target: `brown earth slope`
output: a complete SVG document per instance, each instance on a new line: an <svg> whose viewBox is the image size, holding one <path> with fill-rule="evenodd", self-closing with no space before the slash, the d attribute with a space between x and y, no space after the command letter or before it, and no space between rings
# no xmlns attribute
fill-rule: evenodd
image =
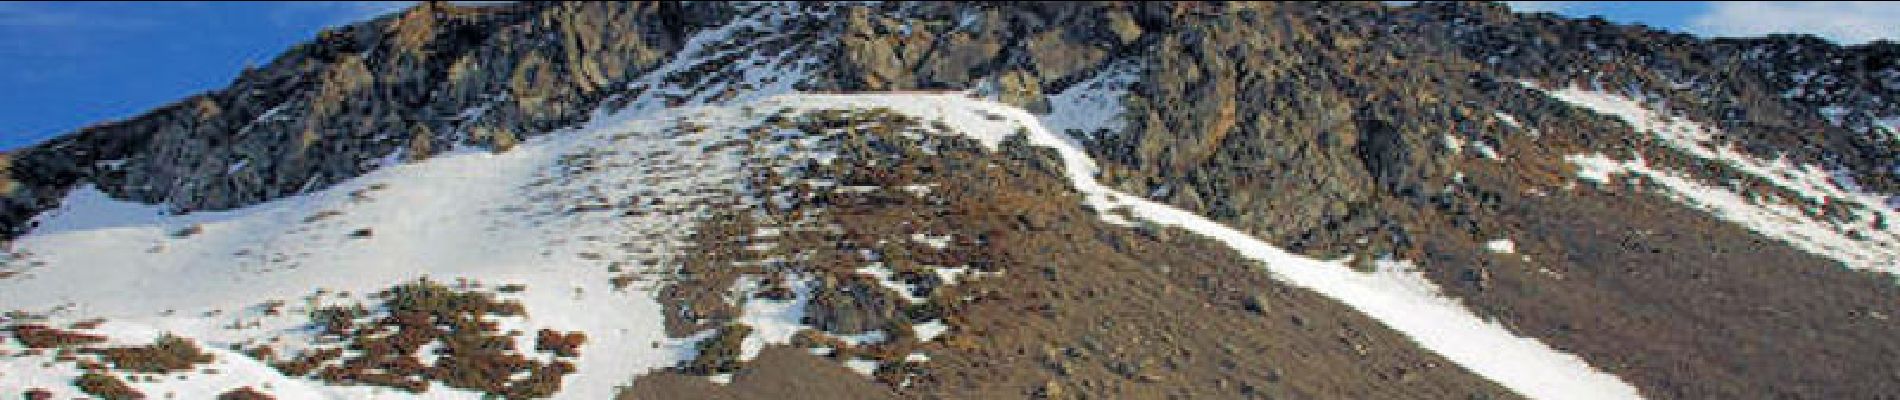
<svg viewBox="0 0 1900 400"><path fill-rule="evenodd" d="M1336 302L1272 280L1263 269L1220 244L1180 230L1111 226L1082 206L1062 177L1052 154L1011 143L1001 154L988 154L965 139L943 140L931 157L917 143L889 133L911 122L875 114L828 116L848 120L831 126L852 126L865 119L898 126L859 129L839 142L840 159L805 176L832 178L844 185L888 188L869 192L830 191L786 213L809 217L810 227L834 224L842 229L806 240L791 232L774 252L721 257L742 252L728 239L764 221L744 216L723 220L739 229L704 228L701 254L674 283L676 314L697 311L696 328L719 327L736 311L719 305L733 274L751 267L732 267L733 260L805 254L809 259L751 273L797 272L831 284L821 287L812 314L830 316L833 333L850 334L870 326L896 332L891 342L841 349L832 356L884 359L876 378L900 396L922 398L1508 398L1515 395L1415 346L1407 339ZM702 391L703 382L662 373L640 379L632 396L687 398L770 393L767 384L809 372L798 369L769 368L756 360L739 368L730 389ZM856 256L859 249L875 249L883 264L926 283L934 267L961 264L989 273L955 285L926 285L927 303L902 308L889 290L876 285L849 285L864 278L854 271L867 263ZM954 327L941 339L918 343L909 326L939 317ZM912 233L954 234L956 243L939 250L907 239ZM856 301L826 302L826 289L870 291ZM915 184L931 185L927 197L890 189ZM914 351L930 356L926 363L899 362Z"/></svg>

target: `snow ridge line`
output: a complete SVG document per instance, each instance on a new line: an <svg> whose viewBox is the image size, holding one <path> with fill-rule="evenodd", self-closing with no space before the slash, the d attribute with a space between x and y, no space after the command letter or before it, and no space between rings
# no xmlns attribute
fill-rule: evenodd
<svg viewBox="0 0 1900 400"><path fill-rule="evenodd" d="M1097 165L1072 139L1049 132L1037 117L1019 108L958 95L890 94L826 95L803 94L783 96L765 101L803 108L887 108L929 119L946 119L961 132L994 151L1003 139L1022 132L1030 144L1057 150L1073 187L1085 197L1085 203L1100 212L1105 221L1126 225L1129 221L1109 211L1120 209L1141 220L1186 229L1226 244L1250 259L1259 261L1279 280L1312 290L1350 306L1467 369L1527 397L1542 399L1640 399L1637 389L1613 375L1597 370L1579 357L1552 348L1532 338L1517 336L1498 324L1479 317L1454 300L1441 295L1435 286L1404 261L1378 261L1375 273L1354 272L1343 260L1323 261L1292 254L1245 233L1187 211L1122 193L1096 181Z"/></svg>

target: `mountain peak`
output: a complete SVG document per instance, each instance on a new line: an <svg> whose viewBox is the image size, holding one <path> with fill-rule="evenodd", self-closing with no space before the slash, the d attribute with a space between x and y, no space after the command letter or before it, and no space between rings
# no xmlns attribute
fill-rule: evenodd
<svg viewBox="0 0 1900 400"><path fill-rule="evenodd" d="M34 373L0 375L0 386L211 397L244 387L283 398L388 396L630 398L1364 397L1696 398L1761 396L1856 398L1893 393L1900 246L1895 92L1900 84L1890 45L1838 46L1797 37L1715 41L1604 21L1517 14L1496 3L695 3L522 3L475 7L434 2L325 32L222 88L131 119L88 128L6 156L0 219L11 239L0 272L0 322L20 344L0 343L0 362ZM142 369L118 354L177 354L187 368Z"/></svg>

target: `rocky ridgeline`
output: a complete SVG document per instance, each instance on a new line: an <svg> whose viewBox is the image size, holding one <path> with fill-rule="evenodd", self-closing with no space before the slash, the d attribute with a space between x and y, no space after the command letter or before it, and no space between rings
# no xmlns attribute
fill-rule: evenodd
<svg viewBox="0 0 1900 400"><path fill-rule="evenodd" d="M525 136L578 122L621 83L665 61L697 29L723 21L724 7L713 4L642 3L576 3L467 7L430 3L366 22L325 30L313 41L292 48L267 65L245 71L227 88L191 97L131 119L101 124L7 155L9 170L2 223L11 236L29 229L24 223L36 212L50 206L74 183L93 183L112 195L143 202L168 204L180 211L234 208L327 186L395 161L417 159L463 144L503 151Z"/></svg>
<svg viewBox="0 0 1900 400"><path fill-rule="evenodd" d="M975 89L1033 110L1048 111L1047 98L1117 61L1134 61L1143 72L1133 90L1127 131L1089 145L1125 189L1148 192L1165 187L1169 202L1210 213L1276 236L1296 238L1327 227L1390 232L1402 217L1351 212L1449 177L1447 154L1431 151L1440 132L1451 131L1482 141L1501 124L1494 111L1523 116L1532 126L1574 114L1511 83L1518 80L1591 85L1662 101L1735 133L1745 147L1766 154L1779 152L1853 171L1861 186L1892 191L1895 148L1869 124L1894 115L1893 105L1874 101L1896 90L1891 44L1843 47L1798 37L1715 41L1592 20L1511 14L1500 5L1437 3L1398 8L1375 3L1319 4L995 4L886 3L845 7L837 16L778 27L828 45L797 48L820 60L804 90ZM630 82L670 59L696 31L733 21L743 6L640 2L535 4L473 7L428 3L397 14L325 32L263 67L246 71L228 88L200 95L126 121L102 124L8 155L4 225L12 235L74 183L89 182L123 199L169 204L180 211L232 208L323 187L394 161L416 159L462 144L504 151L521 138L573 124ZM1291 205L1262 215L1265 204Z"/></svg>
<svg viewBox="0 0 1900 400"><path fill-rule="evenodd" d="M593 110L656 102L670 106L738 100L764 90L855 91L966 89L1041 113L1073 113L1056 99L1107 73L1127 74L1127 92L1101 91L1121 101L1113 111L1121 128L1076 136L1102 167L1102 182L1204 215L1308 256L1412 259L1447 294L1519 333L1570 351L1659 397L1742 397L1762 393L1831 398L1895 392L1887 373L1900 357L1886 313L1897 297L1890 275L1861 274L1718 219L1636 182L1581 182L1567 156L1587 154L1635 160L1762 201L1828 215L1845 202L1816 198L1631 127L1623 121L1550 96L1550 91L1572 86L1629 98L1721 132L1699 146L1735 148L1754 160L1784 159L1838 173L1831 185L1889 194L1900 191L1893 127L1900 81L1892 42L1845 47L1802 36L1711 40L1589 19L1517 14L1496 3L1083 3L684 4L638 3L528 3L475 8L426 3L404 12L327 32L221 89L126 120L96 126L0 157L8 172L0 184L0 228L14 236L76 184L95 184L108 194L185 211L233 208L321 188L377 168L465 146L504 152L523 138L578 124ZM728 265L805 234L815 243L836 243L828 227L788 215L778 239L754 238L756 225L696 233L706 264ZM825 289L861 287L884 298L837 297L814 310L823 329L842 336L904 320L891 295L858 278L821 282ZM735 324L741 315L722 290L685 291L676 285L662 299L693 313L669 324L675 334ZM737 285L740 270L768 280L767 266L711 270L697 282L714 287ZM587 194L608 181L553 185L547 193ZM785 297L788 289L760 280L762 299ZM924 286L931 274L899 268L890 272ZM1482 245L1502 238L1514 245L1506 255ZM606 161L674 164L602 154ZM1120 248L1069 256L1118 255ZM1747 338L1707 332L1752 332Z"/></svg>

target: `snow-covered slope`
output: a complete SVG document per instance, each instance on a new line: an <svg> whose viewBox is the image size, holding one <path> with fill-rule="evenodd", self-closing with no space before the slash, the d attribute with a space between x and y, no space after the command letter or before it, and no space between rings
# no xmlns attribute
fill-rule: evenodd
<svg viewBox="0 0 1900 400"><path fill-rule="evenodd" d="M207 398L244 385L284 398L408 398L410 394L385 388L326 386L314 380L287 377L263 363L226 348L267 344L282 352L307 348L315 338L306 316L320 306L363 302L367 294L424 277L440 282L475 281L487 286L520 285L527 289L501 298L522 302L529 316L500 320L503 329L531 332L544 328L588 334L559 398L607 399L639 373L673 365L691 356L694 339L667 339L660 305L653 300L651 276L662 274L705 209L749 207L731 203L743 189L738 148L714 145L742 136L734 126L717 126L738 108L704 107L667 108L667 103L692 105L735 102L785 92L806 75L808 43L786 46L797 38L779 34L735 42L735 36L784 31L779 25L810 15L795 7L745 7L743 18L693 36L678 55L628 86L637 94L616 111L597 114L587 126L540 136L502 154L459 150L410 165L385 164L385 168L327 189L232 211L165 216L159 207L119 201L87 186L74 189L59 208L37 217L38 229L12 243L13 254L0 272L0 309L32 318L7 317L0 322L32 322L56 327L99 318L107 322L83 333L108 335L116 344L141 345L163 332L189 338L215 354L214 374L176 373L159 382L130 381L132 388L157 397ZM70 384L79 371L50 352L30 351L8 341L0 346L0 388L45 388L60 397L80 396ZM481 394L434 385L422 398L478 398ZM535 349L534 335L521 335L516 347ZM715 98L715 94L734 90L740 96Z"/></svg>
<svg viewBox="0 0 1900 400"><path fill-rule="evenodd" d="M1638 132L1649 134L1671 149L1706 162L1723 166L1792 194L1792 198L1745 188L1746 183L1734 181L1710 182L1685 172L1652 165L1642 159L1618 160L1599 154L1579 154L1566 157L1579 168L1579 177L1601 183L1610 183L1615 175L1643 176L1661 186L1661 194L1770 238L1781 240L1810 253L1833 259L1853 268L1900 274L1900 230L1891 226L1900 216L1888 197L1860 190L1847 175L1785 159L1767 160L1746 153L1716 139L1725 135L1719 130L1679 117L1664 115L1635 100L1614 94L1571 87L1544 91L1556 99L1623 120Z"/></svg>
<svg viewBox="0 0 1900 400"><path fill-rule="evenodd" d="M273 300L293 303L317 290L361 295L425 276L438 281L469 279L493 285L526 285L518 297L530 316L505 324L527 332L542 328L585 331L590 336L565 393L574 398L604 398L636 373L677 363L688 345L662 335L660 308L638 283L627 293L610 285L616 265L668 258L702 209L744 206L717 203L739 189L737 160L730 150L708 151L690 144L725 141L735 129L682 130L677 121L688 120L694 109L679 109L636 120L608 117L580 130L549 135L505 153L463 152L381 170L327 190L230 212L161 215L156 208L112 200L89 188L76 189L61 208L41 217L41 230L14 243L24 262L39 264L0 282L0 308L46 314L56 321L101 318L114 337L172 332L215 347L303 337L296 307L278 317L265 316L257 305ZM296 387L257 365L230 365L223 376L257 376L252 384L288 389ZM226 387L133 383L153 394L175 393L186 398L210 397ZM24 385L33 369L10 369L0 375L0 386ZM325 388L317 391L339 398L373 397L378 390ZM635 215L589 211L608 205L653 211ZM226 353L219 359L242 359Z"/></svg>
<svg viewBox="0 0 1900 400"><path fill-rule="evenodd" d="M1036 117L1020 109L956 94L792 94L724 107L697 107L603 116L585 128L549 135L502 154L463 152L382 170L327 190L230 212L164 215L149 207L110 200L92 189L76 190L62 208L41 218L43 229L16 242L16 250L36 266L0 283L0 307L44 314L59 322L101 317L108 321L97 332L132 341L169 331L217 348L274 339L294 343L308 332L292 318L265 316L256 305L273 300L295 300L319 290L362 294L423 276L446 282L464 277L492 285L521 284L528 317L502 322L509 328L579 330L590 336L560 398L603 398L632 377L691 357L691 340L668 340L661 331L662 314L647 285L637 283L619 291L609 281L649 259L660 270L703 207L749 207L719 201L740 190L741 156L719 144L778 110L889 109L946 125L993 148L1010 135L1027 134L1030 144L1058 150L1074 188L1107 220L1129 224L1128 218L1181 227L1226 243L1286 281L1330 296L1415 339L1420 345L1513 390L1537 398L1635 398L1635 389L1569 355L1485 321L1444 296L1403 261L1380 261L1377 273L1357 273L1341 262L1300 257L1192 213L1118 192L1094 181L1095 164L1071 139L1050 133ZM288 378L232 352L221 352L220 379L132 383L152 393L201 398L236 384L264 387L286 397L317 394L334 398L403 397L400 392L359 387L328 387L311 380ZM43 385L69 378L71 369L8 369L0 385ZM794 321L797 310L747 310L749 319ZM474 397L473 393L432 389L424 397ZM46 362L45 356L12 356L12 365ZM794 327L746 346L787 340ZM589 211L632 207L656 211L633 214ZM175 234L195 225L198 233Z"/></svg>

